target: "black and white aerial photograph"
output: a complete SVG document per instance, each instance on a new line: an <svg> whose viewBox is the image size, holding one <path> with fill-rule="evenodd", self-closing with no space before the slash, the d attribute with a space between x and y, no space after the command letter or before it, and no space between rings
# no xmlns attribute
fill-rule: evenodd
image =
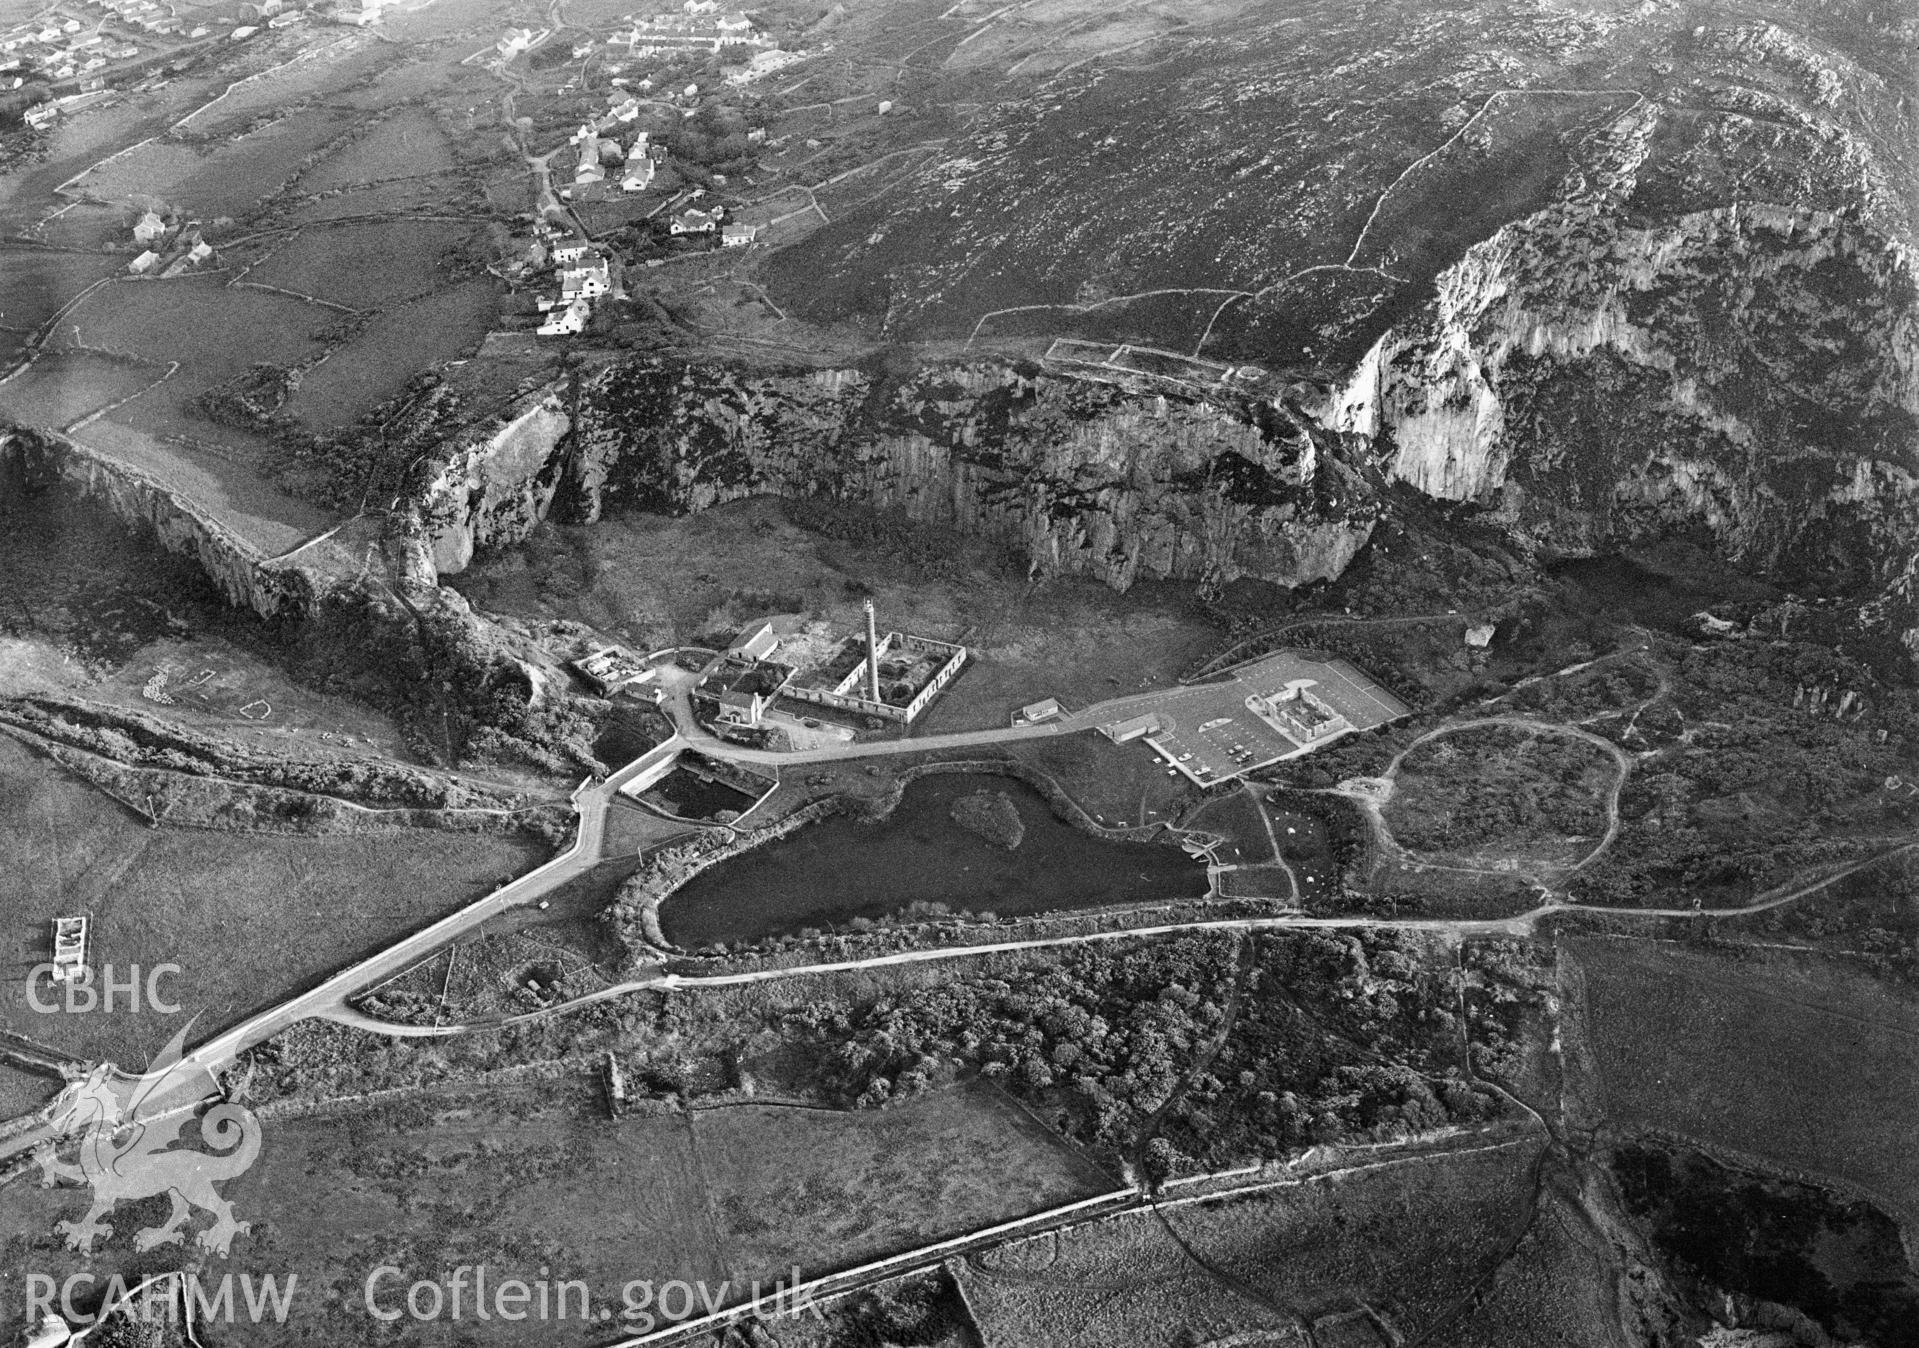
<svg viewBox="0 0 1919 1348"><path fill-rule="evenodd" d="M1919 7L1887 0L0 0L0 1348L1919 1348Z"/></svg>

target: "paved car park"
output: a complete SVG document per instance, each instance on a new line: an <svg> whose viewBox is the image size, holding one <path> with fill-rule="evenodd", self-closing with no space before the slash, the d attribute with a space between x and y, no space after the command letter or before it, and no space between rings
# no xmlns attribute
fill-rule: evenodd
<svg viewBox="0 0 1919 1348"><path fill-rule="evenodd" d="M1175 770L1204 785L1230 780L1256 768L1302 754L1353 731L1371 729L1409 714L1410 709L1355 666L1344 660L1315 660L1293 651L1278 651L1217 681L1145 694L1101 705L1099 727L1117 739L1141 738ZM1343 720L1316 737L1297 727L1290 731L1248 707L1248 699L1281 698L1300 685Z"/></svg>

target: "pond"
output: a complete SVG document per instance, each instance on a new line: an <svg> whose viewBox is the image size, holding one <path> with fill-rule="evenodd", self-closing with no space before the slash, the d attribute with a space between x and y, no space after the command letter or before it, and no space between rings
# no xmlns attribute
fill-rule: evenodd
<svg viewBox="0 0 1919 1348"><path fill-rule="evenodd" d="M1003 775L948 774L922 777L907 786L900 804L883 822L831 818L706 870L662 902L659 916L667 939L685 948L745 941L886 916L917 902L937 902L954 910L989 911L1002 917L1200 896L1207 892L1207 870L1174 846L1105 840L1062 822L1037 790ZM1019 812L1025 833L1017 849L1006 850L959 826L951 817L955 801L983 790L1006 794Z"/></svg>
<svg viewBox="0 0 1919 1348"><path fill-rule="evenodd" d="M681 819L715 820L725 811L728 819L743 813L754 805L756 797L731 785L682 767L671 772L644 795L646 801Z"/></svg>

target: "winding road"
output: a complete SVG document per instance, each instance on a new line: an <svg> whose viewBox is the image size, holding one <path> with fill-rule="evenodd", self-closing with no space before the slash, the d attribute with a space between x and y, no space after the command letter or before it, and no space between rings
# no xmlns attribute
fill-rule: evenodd
<svg viewBox="0 0 1919 1348"><path fill-rule="evenodd" d="M1281 915L1195 921L940 948L926 948L793 967L691 976L659 971L523 1015L470 1025L416 1026L380 1021L349 1006L349 998L402 972L505 911L536 902L600 862L609 812L625 784L690 746L718 758L757 765L800 764L980 747L1086 731L1154 695L1128 695L1047 723L782 753L744 748L714 737L693 721L685 679L669 682L667 706L677 725L676 733L606 778L584 780L570 795L579 823L572 844L548 861L483 898L192 1048L168 1073L172 1083L195 1082L204 1092L188 1100L179 1086L152 1106L159 1114L190 1108L220 1089L220 1078L247 1051L302 1020L321 1019L396 1038L444 1037L548 1018L643 992L693 991L1069 946L1210 931L1335 930L1385 926L1461 939L1477 936L1528 937L1547 919L1575 912L1650 919L1743 916L1789 904L1873 864L1919 848L1919 840L1909 840L1778 889L1735 909L1597 908L1569 903L1542 884L1543 903L1507 917L1467 919ZM1481 726L1506 725L1593 742L1615 758L1622 770L1608 798L1609 827L1602 842L1575 870L1603 852L1618 832L1618 794L1633 760L1609 741L1580 727L1491 715L1440 728L1423 735L1393 760L1389 773L1412 748L1440 736ZM53 1141L63 1096L37 1114L15 1119L0 1146L0 1163ZM133 1099L145 1078L127 1077Z"/></svg>

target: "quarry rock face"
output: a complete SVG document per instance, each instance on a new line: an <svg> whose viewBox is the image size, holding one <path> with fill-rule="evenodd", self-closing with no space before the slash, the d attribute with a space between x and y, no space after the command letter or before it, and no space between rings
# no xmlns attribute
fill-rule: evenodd
<svg viewBox="0 0 1919 1348"><path fill-rule="evenodd" d="M266 619L303 618L314 604L316 580L299 566L267 565L259 550L175 490L127 465L103 460L55 433L0 426L0 491L30 495L64 479L121 520L150 531L157 543L169 552L193 558L231 604Z"/></svg>
<svg viewBox="0 0 1919 1348"><path fill-rule="evenodd" d="M1246 575L1290 586L1338 576L1369 536L1376 510L1361 480L1326 448L1337 441L1278 405L1228 407L1053 376L1036 367L991 362L930 369L898 383L855 369L768 374L648 359L616 362L580 380L572 423L553 417L451 455L425 500L435 564L445 573L465 567L473 546L515 542L548 513L587 523L618 507L682 514L751 495L822 496L863 502L1016 546L1036 574L1086 575L1123 589L1142 577L1224 582Z"/></svg>
<svg viewBox="0 0 1919 1348"><path fill-rule="evenodd" d="M550 392L523 402L499 424L476 428L440 459L438 469L421 494L420 516L428 532L427 544L434 572L457 573L470 563L476 542L523 534L547 514L558 478L555 450L571 423L556 394Z"/></svg>
<svg viewBox="0 0 1919 1348"><path fill-rule="evenodd" d="M1517 535L1563 552L1586 553L1672 529L1704 529L1728 559L1757 571L1838 579L1881 592L1909 589L1919 504L1919 295L1910 252L1848 215L1786 206L1741 204L1639 225L1607 200L1574 200L1503 228L1442 275L1436 295L1415 318L1388 331L1319 410L1329 427L1371 439L1384 472L1436 498L1481 504Z"/></svg>

